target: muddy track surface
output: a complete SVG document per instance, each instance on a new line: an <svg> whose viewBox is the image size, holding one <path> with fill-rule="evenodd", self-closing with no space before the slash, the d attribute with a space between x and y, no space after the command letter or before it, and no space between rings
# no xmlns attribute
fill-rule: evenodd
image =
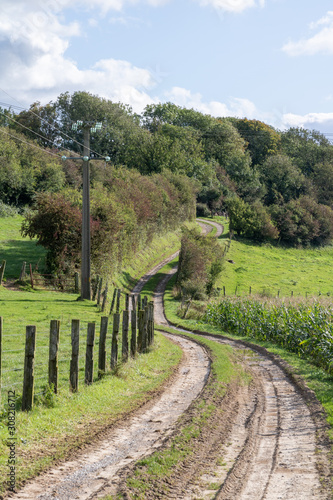
<svg viewBox="0 0 333 500"><path fill-rule="evenodd" d="M192 443L195 451L176 465L171 476L166 479L147 477L149 488L141 498L153 499L158 498L187 500L216 498L226 500L319 500L331 498L328 485L330 481L329 448L323 411L311 392L299 381L290 376L286 364L263 349L223 337L209 336L212 340L230 345L235 351L239 362L253 376L250 385L231 384L223 397L217 395L214 389L214 377L209 373L210 361L205 349L181 335L184 331L179 328L179 335L171 338L180 343L184 353L182 364L173 378L161 394L117 427L111 429L97 442L85 448L84 452L26 485L14 498L19 499L57 499L61 500L101 498L107 494L118 495L122 498L135 498L136 491L129 488L127 481L137 471L144 473L136 464L137 460L154 452L170 447L182 428L200 417L203 405L197 404L205 400L206 405L214 404L215 408L201 432ZM163 293L166 283L175 269L159 283L155 297L155 321L162 325L169 325L163 313ZM166 261L147 274L153 275ZM206 224L204 231L210 231Z"/></svg>

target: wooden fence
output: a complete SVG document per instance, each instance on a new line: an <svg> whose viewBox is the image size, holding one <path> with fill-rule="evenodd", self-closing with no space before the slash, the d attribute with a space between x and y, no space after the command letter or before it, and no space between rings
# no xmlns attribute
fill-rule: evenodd
<svg viewBox="0 0 333 500"><path fill-rule="evenodd" d="M88 386L108 371L117 369L118 363L126 363L130 357L146 352L153 343L154 339L154 302L149 302L146 296L142 300L140 296L125 294L125 309L120 313L120 299L122 292L115 288L109 316L101 317L98 347L98 373L94 378L94 362L96 331L96 323L88 323L87 327L85 351L84 382ZM24 362L22 388L22 410L27 411L33 408L35 384L35 367L38 360L36 353L36 345L38 348L38 336L36 326L30 325L26 327L25 339ZM59 360L59 351L62 336L60 320L51 320L50 325L48 347L48 373L45 373L45 380L55 393L58 393ZM74 392L79 391L79 377L80 339L81 335L80 320L74 318L71 322L71 354L68 378L70 390ZM3 349L4 328L2 318L0 318L0 402L1 400L2 370L3 357L11 352ZM109 358L107 354L107 343L109 339ZM8 389L12 388L7 384Z"/></svg>

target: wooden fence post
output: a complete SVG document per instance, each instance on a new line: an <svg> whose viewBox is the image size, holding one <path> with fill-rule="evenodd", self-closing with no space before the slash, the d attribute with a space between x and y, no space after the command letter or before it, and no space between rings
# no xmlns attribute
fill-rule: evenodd
<svg viewBox="0 0 333 500"><path fill-rule="evenodd" d="M30 411L33 405L34 391L34 365L36 342L36 326L27 326L26 329L25 359L24 366L24 380L23 384L22 407L22 411Z"/></svg>
<svg viewBox="0 0 333 500"><path fill-rule="evenodd" d="M154 338L154 303L152 300L149 304L149 309L148 328L148 344L151 345L153 344Z"/></svg>
<svg viewBox="0 0 333 500"><path fill-rule="evenodd" d="M90 385L93 383L93 376L94 354L95 331L95 323L88 323L87 334L86 351L85 374L85 384Z"/></svg>
<svg viewBox="0 0 333 500"><path fill-rule="evenodd" d="M109 315L111 315L113 311L115 303L117 292L117 288L115 288L114 291L112 301L111 303Z"/></svg>
<svg viewBox="0 0 333 500"><path fill-rule="evenodd" d="M19 280L19 281L23 281L24 278L26 273L26 262L23 262L20 275Z"/></svg>
<svg viewBox="0 0 333 500"><path fill-rule="evenodd" d="M223 295L226 296L226 289L224 285L223 286Z"/></svg>
<svg viewBox="0 0 333 500"><path fill-rule="evenodd" d="M80 326L80 320L72 320L71 336L72 350L72 355L70 363L70 385L72 392L76 392L78 389L78 383L79 361L79 348Z"/></svg>
<svg viewBox="0 0 333 500"><path fill-rule="evenodd" d="M77 272L75 272L74 277L74 290L76 294L79 294L79 273Z"/></svg>
<svg viewBox="0 0 333 500"><path fill-rule="evenodd" d="M50 325L49 351L49 373L48 382L50 387L53 383L54 388L54 392L57 393L58 383L58 353L60 333L60 320L51 320Z"/></svg>
<svg viewBox="0 0 333 500"><path fill-rule="evenodd" d="M29 266L30 277L31 287L34 288L33 275L32 271L32 267L30 263Z"/></svg>
<svg viewBox="0 0 333 500"><path fill-rule="evenodd" d="M103 280L104 279L100 278L98 286L97 303L98 306L100 304L101 292L103 281Z"/></svg>
<svg viewBox="0 0 333 500"><path fill-rule="evenodd" d="M96 298L98 288L99 284L100 277L97 274L96 279L96 281L93 289L92 300L94 301Z"/></svg>
<svg viewBox="0 0 333 500"><path fill-rule="evenodd" d="M117 298L116 309L116 313L119 313L120 311L120 301L121 291L119 288L117 291Z"/></svg>
<svg viewBox="0 0 333 500"><path fill-rule="evenodd" d="M108 327L108 317L102 317L101 320L100 329L99 350L98 376L100 379L102 376L106 371L106 339Z"/></svg>
<svg viewBox="0 0 333 500"><path fill-rule="evenodd" d="M102 312L104 312L106 304L108 292L108 283L107 281L103 295L102 308L101 307Z"/></svg>
<svg viewBox="0 0 333 500"><path fill-rule="evenodd" d="M126 296L126 308L123 312L122 336L122 361L127 363L128 359L128 343L129 321L129 309L128 311L129 303L129 297L127 293Z"/></svg>
<svg viewBox="0 0 333 500"><path fill-rule="evenodd" d="M118 360L118 337L120 322L120 313L118 312L114 313L113 320L113 329L112 338L111 355L111 359L110 366L112 370L116 368Z"/></svg>
<svg viewBox="0 0 333 500"><path fill-rule="evenodd" d="M138 319L137 317L138 322L138 326L137 345L137 349L139 353L143 352L144 332L144 312L141 308L138 312Z"/></svg>
<svg viewBox="0 0 333 500"><path fill-rule="evenodd" d="M2 283L4 275L6 264L6 260L4 260L3 259L2 264L0 267L0 285L2 285Z"/></svg>
<svg viewBox="0 0 333 500"><path fill-rule="evenodd" d="M136 337L137 333L137 314L136 309L134 306L131 311L131 339L130 348L131 356L134 357L136 353L137 345L137 341Z"/></svg>
<svg viewBox="0 0 333 500"><path fill-rule="evenodd" d="M142 349L143 352L146 352L148 345L148 305L146 305L144 309L143 329Z"/></svg>

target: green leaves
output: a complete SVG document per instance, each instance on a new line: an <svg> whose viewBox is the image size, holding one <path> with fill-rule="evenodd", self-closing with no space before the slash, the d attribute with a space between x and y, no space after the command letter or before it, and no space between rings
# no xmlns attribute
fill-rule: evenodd
<svg viewBox="0 0 333 500"><path fill-rule="evenodd" d="M329 372L332 373L333 349L333 308L326 308L317 303L311 306L303 305L296 306L290 305L270 305L254 300L234 300L226 297L221 303L208 305L204 320L221 328L236 334L275 343L301 356L309 359Z"/></svg>

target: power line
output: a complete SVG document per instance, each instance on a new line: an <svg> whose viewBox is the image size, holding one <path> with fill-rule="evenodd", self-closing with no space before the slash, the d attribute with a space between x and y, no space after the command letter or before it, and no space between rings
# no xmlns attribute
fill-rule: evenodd
<svg viewBox="0 0 333 500"><path fill-rule="evenodd" d="M50 123L45 119L41 117L33 111L30 109L25 108L27 107L23 107L19 109L22 109L27 111L27 112L32 114L42 121L44 123L45 123L53 129L58 132L71 141L75 143L84 148L84 144L83 144L69 136L54 125ZM3 89L0 86L0 90L6 94L9 97L22 106L22 103L21 103L7 92ZM96 155L102 157L100 158L104 158L104 156L97 152L91 149L90 148L90 152L94 153ZM67 149L63 148L61 148L65 151ZM29 129L32 133L33 131ZM9 107L11 106L7 104Z"/></svg>
<svg viewBox="0 0 333 500"><path fill-rule="evenodd" d="M24 140L18 137L7 132L2 128L0 126L0 132L5 134L9 136L14 139L26 144L39 150L50 155L58 158L59 160L61 155L53 153L30 142Z"/></svg>
<svg viewBox="0 0 333 500"><path fill-rule="evenodd" d="M55 145L54 141L51 140L34 131L28 127L22 124L16 120L11 117L6 115L4 112L0 111L0 113L6 117L7 118L11 120L15 123L16 123L23 128L29 131L39 137L46 141L52 143L50 144Z"/></svg>

